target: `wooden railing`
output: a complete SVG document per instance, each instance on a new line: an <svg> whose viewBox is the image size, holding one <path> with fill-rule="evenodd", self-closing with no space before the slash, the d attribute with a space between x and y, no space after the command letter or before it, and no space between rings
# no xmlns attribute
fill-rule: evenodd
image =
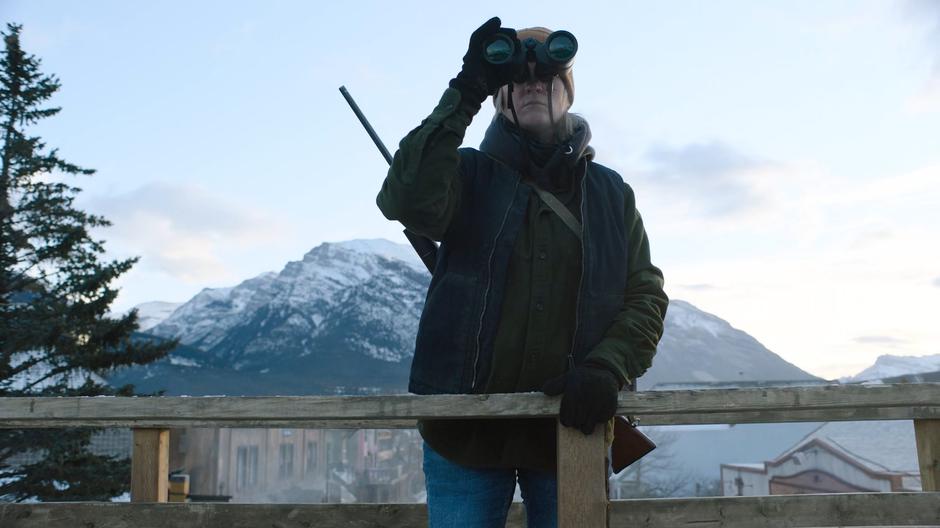
<svg viewBox="0 0 940 528"><path fill-rule="evenodd" d="M131 503L49 503L0 505L0 526L7 528L86 526L98 528L125 527L237 527L260 526L297 527L406 527L427 525L426 506L419 504L346 504L338 505L166 503L169 427L414 428L415 420L434 418L522 418L558 416L558 399L536 394L334 397L156 397L0 398L0 428L49 428L79 426L134 428ZM855 526L940 526L940 383L869 386L850 386L621 393L618 412L638 416L645 425L797 422L855 420L913 420L924 492L900 493L870 493L656 499L605 500L604 447L603 434L587 436L567 428L558 427L558 477L559 527L565 528L616 527L674 528L683 526L733 528ZM507 526L524 527L522 508L513 505Z"/></svg>

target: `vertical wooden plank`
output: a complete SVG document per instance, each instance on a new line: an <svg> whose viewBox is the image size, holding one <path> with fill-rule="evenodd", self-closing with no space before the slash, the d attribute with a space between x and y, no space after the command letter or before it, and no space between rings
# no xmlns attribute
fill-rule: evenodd
<svg viewBox="0 0 940 528"><path fill-rule="evenodd" d="M591 435L587 436L575 428L563 427L559 421L557 425L558 449L557 457L558 465L558 528L602 528L607 526L607 503L604 428L604 424L600 424Z"/></svg>
<svg viewBox="0 0 940 528"><path fill-rule="evenodd" d="M133 442L131 488L131 502L167 502L168 498L169 435L169 429L135 428L133 432Z"/></svg>
<svg viewBox="0 0 940 528"><path fill-rule="evenodd" d="M914 423L916 444L923 491L940 491L940 419L915 419Z"/></svg>

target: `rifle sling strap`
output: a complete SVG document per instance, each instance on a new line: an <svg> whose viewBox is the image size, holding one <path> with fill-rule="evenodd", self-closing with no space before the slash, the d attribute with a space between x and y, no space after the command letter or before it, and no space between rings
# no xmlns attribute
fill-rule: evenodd
<svg viewBox="0 0 940 528"><path fill-rule="evenodd" d="M579 240L582 240L582 228L581 224L573 214L553 195L549 192L542 189L531 182L527 182L534 190L542 200L565 224L577 236Z"/></svg>

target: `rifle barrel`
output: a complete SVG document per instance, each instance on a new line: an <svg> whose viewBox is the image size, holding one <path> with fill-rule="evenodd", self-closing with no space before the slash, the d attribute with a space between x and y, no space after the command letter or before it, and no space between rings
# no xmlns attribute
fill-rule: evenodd
<svg viewBox="0 0 940 528"><path fill-rule="evenodd" d="M429 272L433 273L436 262L438 247L434 241L426 237L405 229L404 233L421 260L425 265ZM339 90L390 166L392 162L392 157L389 152L356 103L344 86L340 86Z"/></svg>
<svg viewBox="0 0 940 528"><path fill-rule="evenodd" d="M392 157L387 149L358 106L352 97L344 86L340 86L339 90L376 145L388 163L391 165L392 161Z"/></svg>

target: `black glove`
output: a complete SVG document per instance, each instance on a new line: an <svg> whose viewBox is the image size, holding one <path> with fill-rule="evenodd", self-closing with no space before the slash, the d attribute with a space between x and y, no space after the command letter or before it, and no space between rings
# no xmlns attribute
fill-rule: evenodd
<svg viewBox="0 0 940 528"><path fill-rule="evenodd" d="M463 58L463 67L456 77L450 81L450 86L460 90L464 97L482 103L488 95L494 95L500 87L510 82L513 72L513 68L511 64L497 65L490 64L486 61L483 54L483 45L487 38L497 33L504 34L516 41L516 33L514 29L500 27L502 21L497 17L493 17L472 33L467 52Z"/></svg>
<svg viewBox="0 0 940 528"><path fill-rule="evenodd" d="M620 384L619 377L599 363L587 363L569 369L565 374L547 381L543 386L542 392L552 397L563 393L560 409L560 420L563 426L579 428L586 436L592 433L596 424L606 422L616 414Z"/></svg>

